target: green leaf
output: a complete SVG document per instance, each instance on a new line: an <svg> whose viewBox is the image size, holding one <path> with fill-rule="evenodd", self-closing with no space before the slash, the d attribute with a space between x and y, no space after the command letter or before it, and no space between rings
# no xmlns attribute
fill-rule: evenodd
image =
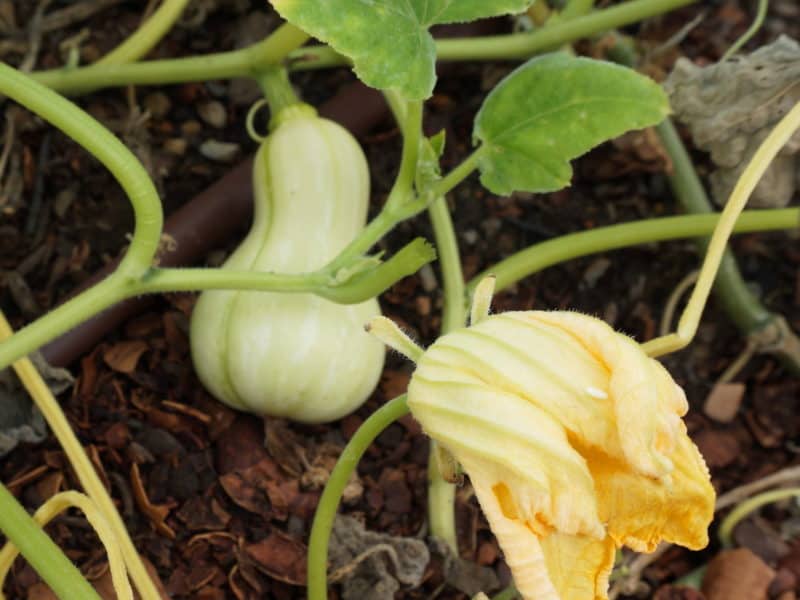
<svg viewBox="0 0 800 600"><path fill-rule="evenodd" d="M418 194L423 192L428 186L441 179L440 159L445 147L445 130L443 129L429 138L421 138L420 145L415 183Z"/></svg>
<svg viewBox="0 0 800 600"><path fill-rule="evenodd" d="M394 89L411 101L430 97L435 83L435 44L428 30L434 24L470 21L482 18L523 11L533 0L271 0L274 7L284 18L335 49L352 60L356 74L366 84L379 89Z"/></svg>
<svg viewBox="0 0 800 600"><path fill-rule="evenodd" d="M669 114L669 107L666 95L656 83L630 69L602 61L573 57L564 53L555 53L532 59L511 73L488 95L475 120L474 139L483 142L479 164L482 184L496 194L507 195L514 191L546 192L560 189L569 185L573 173L569 161L585 153L594 147L629 130L638 129L659 123Z"/></svg>

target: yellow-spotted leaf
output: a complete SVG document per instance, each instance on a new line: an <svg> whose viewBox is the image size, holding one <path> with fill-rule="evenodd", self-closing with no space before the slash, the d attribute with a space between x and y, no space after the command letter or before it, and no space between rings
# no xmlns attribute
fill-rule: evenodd
<svg viewBox="0 0 800 600"><path fill-rule="evenodd" d="M435 81L435 46L429 28L437 24L472 21L477 19L524 11L533 0L272 0L272 4L284 18L332 47L352 60L356 74L366 84L379 89L393 89L409 99L424 99L431 95Z"/></svg>

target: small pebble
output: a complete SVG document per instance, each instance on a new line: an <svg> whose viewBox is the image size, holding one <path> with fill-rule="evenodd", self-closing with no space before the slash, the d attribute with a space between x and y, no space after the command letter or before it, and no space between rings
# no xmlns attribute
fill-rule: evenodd
<svg viewBox="0 0 800 600"><path fill-rule="evenodd" d="M418 272L420 277L423 289L429 293L438 288L438 285L435 273L430 265L426 264Z"/></svg>
<svg viewBox="0 0 800 600"><path fill-rule="evenodd" d="M165 117L171 109L171 102L168 96L162 92L153 92L144 97L143 104L145 108L153 118L160 119Z"/></svg>
<svg viewBox="0 0 800 600"><path fill-rule="evenodd" d="M430 297L426 296L418 296L415 300L416 310L418 314L422 316L426 316L430 314L431 310L431 301Z"/></svg>
<svg viewBox="0 0 800 600"><path fill-rule="evenodd" d="M181 131L185 137L191 137L195 136L201 132L203 128L201 123L195 120L189 120L181 124Z"/></svg>
<svg viewBox="0 0 800 600"><path fill-rule="evenodd" d="M163 145L164 150L169 153L174 155L181 156L185 154L188 144L186 140L182 138L170 138L165 141Z"/></svg>
<svg viewBox="0 0 800 600"><path fill-rule="evenodd" d="M200 103L197 108L200 118L209 125L216 128L224 128L227 123L227 112L224 106L221 102L214 100Z"/></svg>
<svg viewBox="0 0 800 600"><path fill-rule="evenodd" d="M77 196L75 188L69 187L59 191L56 196L53 207L55 213L59 219L63 219L67 213L69 208Z"/></svg>
<svg viewBox="0 0 800 600"><path fill-rule="evenodd" d="M722 423L729 423L734 420L739 411L745 391L745 385L742 383L718 383L711 391L705 401L704 406L704 413L710 418Z"/></svg>
<svg viewBox="0 0 800 600"><path fill-rule="evenodd" d="M202 155L211 160L219 162L231 162L240 153L240 147L238 144L220 141L211 139L204 142L200 147L200 151Z"/></svg>
<svg viewBox="0 0 800 600"><path fill-rule="evenodd" d="M472 245L476 244L479 238L478 232L474 229L470 229L462 232L462 237L464 241L467 245Z"/></svg>

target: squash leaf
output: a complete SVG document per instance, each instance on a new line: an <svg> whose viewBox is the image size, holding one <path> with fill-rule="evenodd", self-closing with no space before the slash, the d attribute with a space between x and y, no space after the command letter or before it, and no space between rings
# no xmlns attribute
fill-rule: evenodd
<svg viewBox="0 0 800 600"><path fill-rule="evenodd" d="M379 89L394 89L409 100L420 100L431 96L436 79L435 70L436 49L429 28L435 24L472 21L482 18L524 11L533 0L271 0L274 7L284 18L335 49L352 60L356 74L366 84Z"/></svg>
<svg viewBox="0 0 800 600"><path fill-rule="evenodd" d="M475 120L474 139L483 143L479 164L482 184L495 194L507 195L514 191L547 192L561 189L570 183L572 171L569 161L587 152L592 148L627 131L657 124L669 114L669 107L666 95L654 81L627 68L603 61L575 57L562 53L553 53L532 59L511 73L488 95Z"/></svg>

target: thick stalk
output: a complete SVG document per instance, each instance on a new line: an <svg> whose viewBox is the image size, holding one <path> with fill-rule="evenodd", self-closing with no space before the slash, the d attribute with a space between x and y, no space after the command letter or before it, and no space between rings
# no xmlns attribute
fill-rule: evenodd
<svg viewBox="0 0 800 600"><path fill-rule="evenodd" d="M99 595L70 560L64 554L17 501L4 485L0 484L0 530L16 547L60 600L87 599L85 600L101 600Z"/></svg>
<svg viewBox="0 0 800 600"><path fill-rule="evenodd" d="M349 60L325 45L299 48L308 38L306 34L286 23L265 40L245 49L191 58L151 61L116 66L96 65L74 69L64 68L39 72L32 75L40 82L64 94L82 93L89 90L127 85L160 85L194 81L253 76L266 66L279 63L288 56L291 70L319 69L347 65ZM633 0L607 9L598 10L584 16L558 22L529 33L437 40L437 58L443 61L477 61L525 59L538 53L590 36L640 21L692 3L698 0Z"/></svg>
<svg viewBox="0 0 800 600"><path fill-rule="evenodd" d="M728 239L744 206L761 178L778 153L800 127L800 102L798 102L779 122L760 145L741 174L729 197L721 214L719 223L712 235L694 289L680 318L675 333L648 341L641 346L649 356L656 357L681 349L691 342L695 334L727 245Z"/></svg>
<svg viewBox="0 0 800 600"><path fill-rule="evenodd" d="M482 61L526 59L536 54L591 36L641 21L693 3L698 0L632 0L605 9L597 10L587 15L557 22L530 32L473 38L456 38L436 40L437 58L441 61ZM290 53L290 68L296 70L322 68L348 64L347 59L328 47L322 46L313 46Z"/></svg>
<svg viewBox="0 0 800 600"><path fill-rule="evenodd" d="M468 285L468 295L486 275L494 274L497 278L496 288L498 292L529 276L551 266L573 259L597 253L641 244L709 235L713 232L720 218L718 214L664 217L608 226L566 235L530 246L487 269L473 278ZM800 208L744 211L733 228L733 233L742 233L793 229L800 226Z"/></svg>
<svg viewBox="0 0 800 600"><path fill-rule="evenodd" d="M730 250L726 250L714 284L715 299L743 333L747 335L761 328L775 316L766 309L748 288L740 273L734 257ZM672 122L668 119L655 128L673 163L673 171L669 179L674 194L685 211L694 214L705 214L714 212L690 158ZM708 248L708 238L697 239L698 249L702 256Z"/></svg>
<svg viewBox="0 0 800 600"><path fill-rule="evenodd" d="M736 508L727 515L720 525L718 534L723 547L729 548L733 546L732 534L737 524L748 515L759 508L768 504L791 498L800 497L800 488L796 487L771 490L748 499L736 506Z"/></svg>
<svg viewBox="0 0 800 600"><path fill-rule="evenodd" d="M382 210L336 258L323 268L327 271L333 272L352 263L358 257L366 253L372 246L401 221L423 210L424 205L409 214L408 206L413 204L413 187L416 174L420 140L422 129L422 102L407 102L403 111L405 117L402 125L403 135L403 145L401 163L398 174Z"/></svg>
<svg viewBox="0 0 800 600"><path fill-rule="evenodd" d="M243 77L254 77L269 66L281 63L291 51L300 47L308 38L307 34L290 24L284 24L263 40L244 49L189 58L150 61L121 65L94 65L78 68L64 68L34 73L33 78L40 83L63 94L75 94L103 88L130 85L162 85L193 81L203 81Z"/></svg>
<svg viewBox="0 0 800 600"><path fill-rule="evenodd" d="M68 509L75 508L81 510L92 528L98 536L106 551L113 585L118 600L133 600L133 595L124 563L124 558L120 549L113 531L106 519L92 500L84 494L74 491L64 491L56 494L45 501L36 511L32 517L38 526L43 528L54 518ZM13 543L7 542L0 551L0 585L4 580L19 553L19 549ZM0 592L0 600L6 599Z"/></svg>
<svg viewBox="0 0 800 600"><path fill-rule="evenodd" d="M33 352L51 340L96 314L129 296L125 291L134 283L113 274L105 279L16 332L12 337L0 343L0 369L7 367L14 361Z"/></svg>
<svg viewBox="0 0 800 600"><path fill-rule="evenodd" d="M116 65L134 62L149 52L168 32L191 0L164 0L157 10L131 35L110 52L94 63L96 65Z"/></svg>
<svg viewBox="0 0 800 600"><path fill-rule="evenodd" d="M282 66L274 66L266 69L258 75L257 80L269 106L272 117L270 123L270 130L272 131L283 121L279 115L287 108L301 104L300 100L292 87L288 77L288 71Z"/></svg>
<svg viewBox="0 0 800 600"><path fill-rule="evenodd" d="M309 540L307 567L308 600L327 600L327 561L329 540L341 496L347 483L364 453L381 432L393 422L409 412L406 396L402 395L388 402L370 416L358 429L344 449L335 466L326 485L315 513Z"/></svg>
<svg viewBox="0 0 800 600"><path fill-rule="evenodd" d="M384 262L367 268L363 273L355 273L351 279L340 283L336 281L336 273L323 269L312 273L296 274L269 273L223 269L189 268L152 269L141 281L129 284L125 290L125 297L153 293L218 289L280 292L285 293L312 293L342 304L356 304L375 297L403 278L415 272L423 265L433 260L436 255L432 247L422 238L417 238L405 246Z"/></svg>
<svg viewBox="0 0 800 600"><path fill-rule="evenodd" d="M160 596L128 534L127 530L111 498L108 494L95 469L65 417L56 399L30 360L25 357L14 363L14 368L18 376L35 401L37 406L62 447L83 488L99 510L113 531L118 546L123 556L130 576L141 596L145 600L158 600ZM0 312L0 340L12 335L12 329ZM72 596L76 598L83 596Z"/></svg>
<svg viewBox="0 0 800 600"><path fill-rule="evenodd" d="M157 192L145 169L126 146L98 122L70 101L7 65L0 63L0 94L6 95L52 124L74 140L100 161L115 177L127 195L133 207L135 220L133 237L129 247L117 270L121 276L138 277L148 269L158 248L163 222L162 206Z"/></svg>
<svg viewBox="0 0 800 600"><path fill-rule="evenodd" d="M433 229L443 281L444 301L442 317L442 334L463 327L466 321L465 298L465 287L457 241L446 199L439 196L428 209ZM431 535L441 539L449 546L456 556L458 555L457 536L455 522L455 485L444 480L436 458L435 441L431 440L431 450L428 463L428 506L429 530Z"/></svg>
<svg viewBox="0 0 800 600"><path fill-rule="evenodd" d="M567 20L582 16L590 12L594 6L595 0L570 0L566 5L559 15L560 18Z"/></svg>

